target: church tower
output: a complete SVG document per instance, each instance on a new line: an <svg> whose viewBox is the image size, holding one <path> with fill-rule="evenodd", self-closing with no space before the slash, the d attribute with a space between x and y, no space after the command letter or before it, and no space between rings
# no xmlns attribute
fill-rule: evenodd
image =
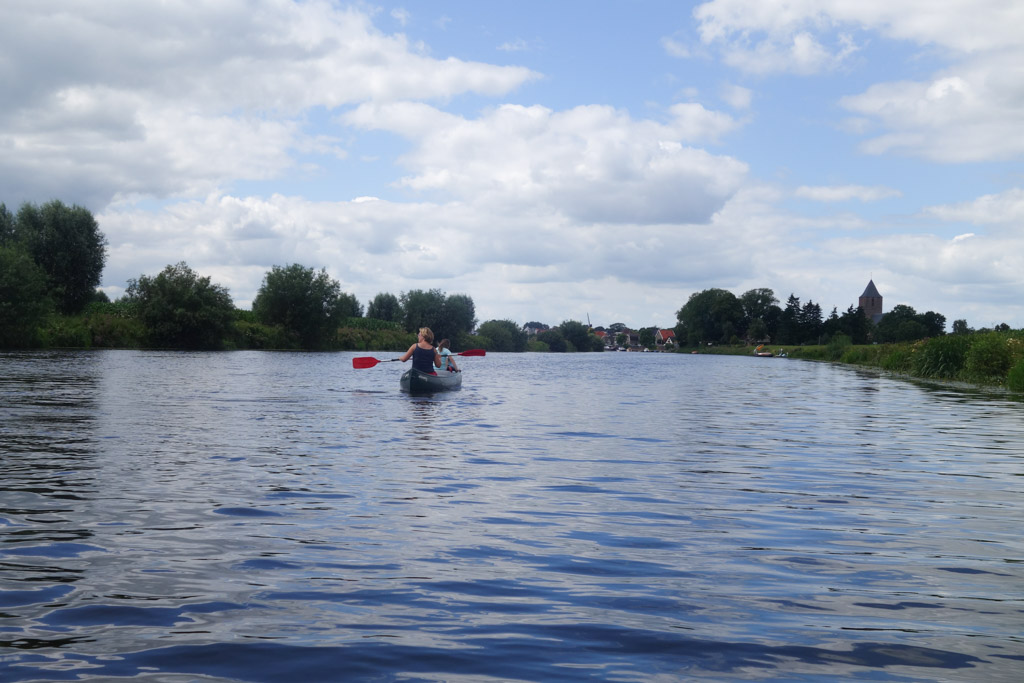
<svg viewBox="0 0 1024 683"><path fill-rule="evenodd" d="M866 288L859 298L859 305L869 319L876 323L880 321L883 315L883 299L872 280L870 280Z"/></svg>

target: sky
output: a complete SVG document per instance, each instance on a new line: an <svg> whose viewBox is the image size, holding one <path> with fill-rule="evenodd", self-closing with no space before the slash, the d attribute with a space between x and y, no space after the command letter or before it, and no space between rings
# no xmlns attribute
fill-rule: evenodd
<svg viewBox="0 0 1024 683"><path fill-rule="evenodd" d="M116 299L130 280L181 261L229 290L237 306L248 309L270 267L296 263L326 271L365 306L376 294L435 288L473 297L478 319L671 327L690 295L715 286L735 293L770 287L783 306L790 295L844 312L873 279L888 310L901 303L979 328L1004 323L1024 328L1024 3L1017 0L671 0L355 3L308 0L103 0L3 0L0 10L0 198L10 208L57 199L91 209L110 245L101 288Z"/></svg>

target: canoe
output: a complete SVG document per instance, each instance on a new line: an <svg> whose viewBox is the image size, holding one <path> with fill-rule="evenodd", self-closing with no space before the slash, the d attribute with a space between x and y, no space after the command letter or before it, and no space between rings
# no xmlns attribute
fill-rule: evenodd
<svg viewBox="0 0 1024 683"><path fill-rule="evenodd" d="M438 371L438 375L431 375L415 369L410 369L401 375L400 386L402 391L413 394L420 393L430 393L455 390L461 388L462 380L462 372Z"/></svg>

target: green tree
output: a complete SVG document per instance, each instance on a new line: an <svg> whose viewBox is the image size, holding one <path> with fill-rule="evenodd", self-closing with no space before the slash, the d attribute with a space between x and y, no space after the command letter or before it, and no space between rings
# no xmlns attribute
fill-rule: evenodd
<svg viewBox="0 0 1024 683"><path fill-rule="evenodd" d="M782 344L798 344L802 342L799 321L801 313L801 308L800 299L791 293L785 308L781 314L779 319L775 343Z"/></svg>
<svg viewBox="0 0 1024 683"><path fill-rule="evenodd" d="M676 314L688 345L694 346L708 342L718 342L727 343L733 335L743 331L743 322L744 314L742 305L737 297L727 290L712 288L691 295L686 303Z"/></svg>
<svg viewBox="0 0 1024 683"><path fill-rule="evenodd" d="M464 294L453 294L445 297L440 313L440 317L436 324L435 334L438 340L445 338L456 340L472 331L476 325L475 306L472 298Z"/></svg>
<svg viewBox="0 0 1024 683"><path fill-rule="evenodd" d="M326 269L317 270L297 264L292 264L284 267L275 266L266 274L253 302L253 312L262 324L280 326L295 336L303 348L310 349L327 348L333 341L341 322L350 317L361 317L361 308L354 296L342 293L339 283L327 274Z"/></svg>
<svg viewBox="0 0 1024 683"><path fill-rule="evenodd" d="M402 322L403 313L400 301L394 294L386 293L378 293L368 305L366 313L366 317L393 322Z"/></svg>
<svg viewBox="0 0 1024 683"><path fill-rule="evenodd" d="M209 277L200 277L184 261L174 265L169 265L155 277L141 276L136 280L129 280L125 298L137 311L139 318L146 327L150 344L159 347L191 349L215 349L221 347L235 317L235 311L228 289L212 283Z"/></svg>
<svg viewBox="0 0 1024 683"><path fill-rule="evenodd" d="M641 347L652 349L655 347L655 335L658 331L658 327L647 327L639 329L639 342Z"/></svg>
<svg viewBox="0 0 1024 683"><path fill-rule="evenodd" d="M932 311L928 311L918 315L917 320L926 328L926 336L930 337L939 336L945 333L945 329L946 319L944 315Z"/></svg>
<svg viewBox="0 0 1024 683"><path fill-rule="evenodd" d="M592 349L591 336L589 329L583 323L573 320L562 321L558 328L565 342L571 343L576 351L589 351Z"/></svg>
<svg viewBox="0 0 1024 683"><path fill-rule="evenodd" d="M15 220L14 215L7 209L5 204L0 203L0 248L13 242L15 238L14 232Z"/></svg>
<svg viewBox="0 0 1024 683"><path fill-rule="evenodd" d="M348 318L360 318L363 314L363 309L356 296L353 294L341 292L338 297L336 313L339 321Z"/></svg>
<svg viewBox="0 0 1024 683"><path fill-rule="evenodd" d="M553 328L540 333L536 337L537 341L546 344L551 352L567 352L567 342L558 328Z"/></svg>
<svg viewBox="0 0 1024 683"><path fill-rule="evenodd" d="M474 302L470 297L462 294L446 295L439 289L425 290L412 290L401 295L400 301L403 312L403 325L407 331L415 331L422 327L429 327L434 333L436 341L445 338L456 340L461 336L471 332L476 323Z"/></svg>
<svg viewBox="0 0 1024 683"><path fill-rule="evenodd" d="M515 322L508 320L490 320L481 324L477 332L478 335L484 337L488 340L487 349L492 351L521 352L526 350L527 342L527 336Z"/></svg>
<svg viewBox="0 0 1024 683"><path fill-rule="evenodd" d="M944 335L945 321L945 316L931 311L919 315L910 305L901 304L893 307L890 312L886 313L877 326L878 341L885 342L913 341L929 337Z"/></svg>
<svg viewBox="0 0 1024 683"><path fill-rule="evenodd" d="M968 325L966 319L958 319L953 322L953 334L969 334L974 331Z"/></svg>
<svg viewBox="0 0 1024 683"><path fill-rule="evenodd" d="M429 327L434 332L437 339L438 330L434 329L440 320L442 307L445 299L444 293L440 289L422 290L417 289L401 293L400 300L403 316L403 326L406 331L415 332L422 327Z"/></svg>
<svg viewBox="0 0 1024 683"><path fill-rule="evenodd" d="M13 238L25 246L29 254L47 275L47 288L59 312L66 314L78 313L90 302L100 281L106 258L106 240L93 216L87 209L77 206L68 207L57 199L38 207L30 203L22 206L14 223Z"/></svg>
<svg viewBox="0 0 1024 683"><path fill-rule="evenodd" d="M750 340L754 342L762 342L770 338L768 334L768 326L762 318L757 318L751 322L747 329L747 334Z"/></svg>
<svg viewBox="0 0 1024 683"><path fill-rule="evenodd" d="M850 337L853 344L861 345L866 344L870 341L874 325L872 321L866 316L862 308L851 305L840 317L839 329L841 333Z"/></svg>
<svg viewBox="0 0 1024 683"><path fill-rule="evenodd" d="M820 306L809 299L808 302L801 307L798 317L799 341L801 343L818 344L823 331L822 311Z"/></svg>
<svg viewBox="0 0 1024 683"><path fill-rule="evenodd" d="M768 288L756 288L743 293L739 298L744 314L744 327L747 337L752 341L756 341L774 337L778 319L782 311L772 289ZM759 320L761 324L757 324Z"/></svg>
<svg viewBox="0 0 1024 683"><path fill-rule="evenodd" d="M30 346L34 342L38 328L43 321L50 305L50 301L46 294L46 275L23 249L0 244L0 347L21 347Z"/></svg>

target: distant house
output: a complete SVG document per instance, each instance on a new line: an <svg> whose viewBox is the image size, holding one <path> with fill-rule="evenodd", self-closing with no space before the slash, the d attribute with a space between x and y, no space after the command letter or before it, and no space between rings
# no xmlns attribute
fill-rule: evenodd
<svg viewBox="0 0 1024 683"><path fill-rule="evenodd" d="M676 344L676 336L674 330L668 329L660 329L655 335L655 342L657 346L664 346L668 345L673 346Z"/></svg>
<svg viewBox="0 0 1024 683"><path fill-rule="evenodd" d="M877 324L883 318L883 297L878 291L872 279L869 282L866 288L859 298L858 304L868 318Z"/></svg>

